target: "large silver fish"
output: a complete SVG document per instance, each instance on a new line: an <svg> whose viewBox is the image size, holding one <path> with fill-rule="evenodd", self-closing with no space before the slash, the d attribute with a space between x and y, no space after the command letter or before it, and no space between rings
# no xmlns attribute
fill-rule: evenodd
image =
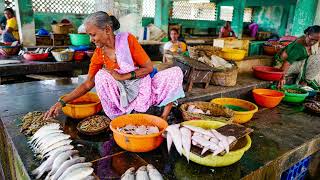
<svg viewBox="0 0 320 180"><path fill-rule="evenodd" d="M49 141L47 140L49 140L60 135L64 135L63 133L59 132L53 132L55 133L47 134L46 135L41 137L37 139L32 143L31 142L32 147L36 147L40 146L40 145L45 143Z"/></svg>
<svg viewBox="0 0 320 180"><path fill-rule="evenodd" d="M150 180L148 174L146 166L141 166L136 172L136 180Z"/></svg>
<svg viewBox="0 0 320 180"><path fill-rule="evenodd" d="M76 164L75 164L67 168L63 173L58 179L59 180L64 180L66 178L72 173L78 169L82 169L87 167L91 168L92 164L93 163L78 163ZM89 176L92 172L88 175Z"/></svg>
<svg viewBox="0 0 320 180"><path fill-rule="evenodd" d="M72 145L63 145L65 146L61 146L45 154L41 154L40 156L42 159L45 158L49 157L53 154L58 151L65 150L65 151L74 149L74 146Z"/></svg>
<svg viewBox="0 0 320 180"><path fill-rule="evenodd" d="M76 180L87 179L87 177L91 175L93 173L94 169L91 167L80 167L82 168L73 169L75 170L71 171L63 178L60 180Z"/></svg>
<svg viewBox="0 0 320 180"><path fill-rule="evenodd" d="M55 173L51 176L51 180L57 180L63 173L66 169L73 165L78 163L82 163L85 162L85 158L83 157L77 157L73 158L62 163L61 165Z"/></svg>
<svg viewBox="0 0 320 180"><path fill-rule="evenodd" d="M44 150L51 146L52 145L60 141L68 139L71 137L70 135L62 134L59 135L54 137L52 137L49 139L47 139L47 141L40 145L38 146L40 147L35 147L35 151L38 152L42 150Z"/></svg>
<svg viewBox="0 0 320 180"><path fill-rule="evenodd" d="M57 148L58 148L62 146L68 145L73 141L69 139L65 139L67 140L63 140L56 143L50 146L46 149L40 150L39 154L40 153L41 154L45 154L50 152L56 149Z"/></svg>
<svg viewBox="0 0 320 180"><path fill-rule="evenodd" d="M59 129L49 129L49 130L38 133L33 135L30 140L29 143L32 144L36 144L33 142L36 142L50 134L55 133L60 133L58 132L62 133L63 131Z"/></svg>
<svg viewBox="0 0 320 180"><path fill-rule="evenodd" d="M163 180L163 178L159 171L153 166L153 165L149 164L147 165L147 169L150 180Z"/></svg>
<svg viewBox="0 0 320 180"><path fill-rule="evenodd" d="M178 124L174 124L176 125L171 125L166 128L166 132L167 130L170 134L173 140L173 142L179 154L182 155L182 144L181 133L179 129L180 125Z"/></svg>
<svg viewBox="0 0 320 180"><path fill-rule="evenodd" d="M135 169L136 168L132 167L127 170L126 171L123 175L122 173L121 180L135 180Z"/></svg>
<svg viewBox="0 0 320 180"><path fill-rule="evenodd" d="M180 131L182 136L182 145L184 149L186 154L187 159L188 163L189 161L191 146L191 137L192 133L190 129L183 127L179 129L181 130Z"/></svg>

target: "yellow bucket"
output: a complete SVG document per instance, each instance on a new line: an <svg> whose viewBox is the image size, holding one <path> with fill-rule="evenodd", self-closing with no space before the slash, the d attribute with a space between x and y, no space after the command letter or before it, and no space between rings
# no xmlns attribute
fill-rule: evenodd
<svg viewBox="0 0 320 180"><path fill-rule="evenodd" d="M221 57L227 60L240 61L244 59L246 52L245 50L234 49L230 48L223 48L221 51Z"/></svg>
<svg viewBox="0 0 320 180"><path fill-rule="evenodd" d="M247 151L251 146L252 141L249 135L246 135L246 136L238 141L233 150L226 154L222 156L215 156L209 155L205 157L201 157L197 155L190 152L190 160L196 163L206 166L217 167L221 167L228 166L240 160L242 157L245 151ZM183 124L195 126L200 127L206 129L216 129L225 125L225 123L220 122L216 121L200 120L195 120L193 121L186 121L181 124ZM184 151L182 151L183 155L185 155L186 156Z"/></svg>
<svg viewBox="0 0 320 180"><path fill-rule="evenodd" d="M233 109L234 111L234 118L233 122L239 123L240 124L248 122L258 110L258 108L255 104L248 101L243 100L234 98L216 98L211 101L212 103L219 104L225 106L234 106L248 110L246 111L238 111Z"/></svg>

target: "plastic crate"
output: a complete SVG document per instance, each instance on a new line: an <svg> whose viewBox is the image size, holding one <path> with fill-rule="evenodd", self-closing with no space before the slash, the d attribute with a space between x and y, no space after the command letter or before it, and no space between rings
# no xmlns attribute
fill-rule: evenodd
<svg viewBox="0 0 320 180"><path fill-rule="evenodd" d="M310 156L302 160L287 170L283 172L281 176L281 180L303 180L305 177L307 173L307 172L311 157Z"/></svg>

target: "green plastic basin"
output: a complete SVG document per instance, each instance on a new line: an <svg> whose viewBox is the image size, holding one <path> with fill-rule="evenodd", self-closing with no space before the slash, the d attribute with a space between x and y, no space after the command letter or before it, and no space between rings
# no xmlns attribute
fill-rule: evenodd
<svg viewBox="0 0 320 180"><path fill-rule="evenodd" d="M295 85L284 85L284 90L279 90L277 91L284 92L285 94L285 98L284 96L283 101L293 103L299 103L304 102L309 93L306 90L302 89ZM296 90L302 92L304 93L302 94L290 93L285 90L287 89L291 89ZM271 89L277 90L276 86L272 85L274 86L271 86Z"/></svg>

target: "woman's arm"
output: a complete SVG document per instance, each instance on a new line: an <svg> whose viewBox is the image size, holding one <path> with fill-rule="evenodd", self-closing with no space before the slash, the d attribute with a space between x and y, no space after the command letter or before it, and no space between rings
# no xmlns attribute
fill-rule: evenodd
<svg viewBox="0 0 320 180"><path fill-rule="evenodd" d="M140 65L140 68L134 71L136 76L136 78L142 78L149 74L153 71L153 65L150 59L145 63L146 64ZM110 72L113 77L117 80L119 81L130 80L132 77L131 72L129 73L124 74L120 74L114 70Z"/></svg>
<svg viewBox="0 0 320 180"><path fill-rule="evenodd" d="M94 76L88 75L88 76L87 80L70 93L68 94L64 97L61 99L66 103L72 101L80 97L90 91L95 85L94 80ZM62 108L62 104L59 102L57 102L46 112L44 118L56 117L59 113L59 112Z"/></svg>
<svg viewBox="0 0 320 180"><path fill-rule="evenodd" d="M280 80L278 84L278 87L279 89L283 87L284 84L285 86L285 77L290 67L290 63L287 61L288 55L286 52L287 51L283 51L280 56L280 57L283 61L283 63L280 69L284 72L284 75Z"/></svg>

